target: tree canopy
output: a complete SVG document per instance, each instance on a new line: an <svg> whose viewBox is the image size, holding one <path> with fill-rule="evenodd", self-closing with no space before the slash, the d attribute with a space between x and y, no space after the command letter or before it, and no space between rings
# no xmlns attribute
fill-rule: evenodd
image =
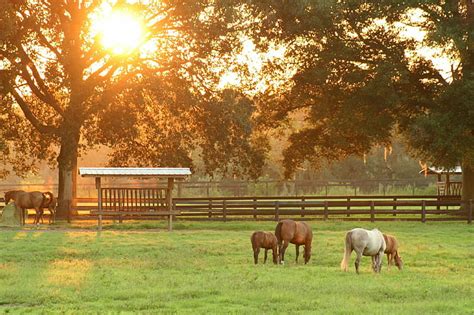
<svg viewBox="0 0 474 315"><path fill-rule="evenodd" d="M402 134L412 152L427 163L447 167L462 164L465 179L470 179L464 185L473 198L474 136L473 76L474 55L473 51L474 5L471 1L412 1L321 1L300 1L298 5L285 1L254 2L256 8L266 10L266 22L270 24L279 21L280 32L275 35L288 43L287 58L295 60L298 65L291 89L267 102L262 108L263 121L270 126L287 122L287 118L296 112L303 113L305 124L289 135L290 145L284 150L284 163L289 177L306 159L316 164L323 160L335 160L355 154L364 155L374 146L388 146L394 134Z"/></svg>
<svg viewBox="0 0 474 315"><path fill-rule="evenodd" d="M238 22L242 20L241 11L229 2L203 1L152 1L146 5L136 1L11 1L1 1L0 11L5 13L0 17L0 79L2 107L0 116L1 130L5 144L2 148L7 161L13 164L16 172L23 173L39 160L48 160L59 167L59 215L64 216L75 198L75 178L77 174L77 158L81 151L100 144L111 146L115 150L111 162L116 165L131 164L161 166L191 166L191 151L201 148L208 172L222 171L258 174L251 165L263 159L262 143L251 132L253 104L239 93L228 93L223 96L215 88L224 69L218 58L231 55L240 43ZM140 17L143 25L143 34L137 47L117 53L102 44L102 34L92 32L95 21L108 12L117 10ZM249 161L236 166L236 160Z"/></svg>

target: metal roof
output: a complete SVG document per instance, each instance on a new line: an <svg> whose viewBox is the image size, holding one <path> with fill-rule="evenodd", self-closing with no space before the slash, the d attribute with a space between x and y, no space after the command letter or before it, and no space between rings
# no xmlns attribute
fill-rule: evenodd
<svg viewBox="0 0 474 315"><path fill-rule="evenodd" d="M461 166L456 166L455 168L451 169L440 168L432 167L428 167L427 170L423 169L418 173L422 174L445 174L449 173L450 174L454 174L458 175L462 174L462 170Z"/></svg>
<svg viewBox="0 0 474 315"><path fill-rule="evenodd" d="M164 177L182 178L191 175L191 171L190 168L148 168L106 167L80 167L79 170L79 174L84 177L111 177L115 176L146 177Z"/></svg>

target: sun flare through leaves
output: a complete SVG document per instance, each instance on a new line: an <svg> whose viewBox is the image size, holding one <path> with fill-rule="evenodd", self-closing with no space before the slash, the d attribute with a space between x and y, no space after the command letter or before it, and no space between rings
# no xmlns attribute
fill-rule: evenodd
<svg viewBox="0 0 474 315"><path fill-rule="evenodd" d="M142 43L143 45L145 34L145 27L137 13L129 10L113 10L99 19L98 17L94 23L94 28L97 33L104 48L115 54L127 54L132 52L139 48Z"/></svg>

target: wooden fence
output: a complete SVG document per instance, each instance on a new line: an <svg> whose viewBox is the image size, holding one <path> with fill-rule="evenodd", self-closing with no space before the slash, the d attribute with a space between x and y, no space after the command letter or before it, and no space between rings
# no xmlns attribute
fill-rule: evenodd
<svg viewBox="0 0 474 315"><path fill-rule="evenodd" d="M395 196L309 196L287 197L278 196L272 197L226 197L204 198L173 198L173 208L176 212L176 218L184 220L216 220L220 221L243 220L272 220L276 221L286 218L301 220L332 220L377 221L392 221L396 220L405 221L463 221L472 222L474 207L472 199L461 211L460 207L462 202L458 200L440 200L435 196L430 195L424 196L399 195ZM78 198L77 213L72 219L85 220L89 219L96 220L98 212L96 198ZM140 215L139 219L157 219L151 212L150 216ZM129 209L121 209L121 211L130 211L130 218L132 218L134 208ZM114 219L113 215L108 216L104 213L103 219ZM127 215L123 213L123 218L127 220Z"/></svg>
<svg viewBox="0 0 474 315"><path fill-rule="evenodd" d="M173 207L179 214L175 215L178 219L195 220L217 220L221 221L240 220L276 220L287 218L306 220L335 220L382 221L400 220L411 221L450 221L455 220L472 222L473 205L472 201L460 210L461 200L440 200L435 196L416 196L398 195L396 196L321 196L277 197L234 197L194 198L173 198ZM93 198L78 199L78 219L96 219L97 200Z"/></svg>

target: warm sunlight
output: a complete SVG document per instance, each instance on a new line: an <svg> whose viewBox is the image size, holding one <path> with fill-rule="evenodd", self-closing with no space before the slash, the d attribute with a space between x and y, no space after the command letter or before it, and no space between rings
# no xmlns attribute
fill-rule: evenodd
<svg viewBox="0 0 474 315"><path fill-rule="evenodd" d="M97 20L94 27L99 35L100 36L102 45L116 54L126 54L131 52L137 48L143 43L144 37L144 26L139 17L132 12L128 11L116 10L118 11L112 11L106 16Z"/></svg>

